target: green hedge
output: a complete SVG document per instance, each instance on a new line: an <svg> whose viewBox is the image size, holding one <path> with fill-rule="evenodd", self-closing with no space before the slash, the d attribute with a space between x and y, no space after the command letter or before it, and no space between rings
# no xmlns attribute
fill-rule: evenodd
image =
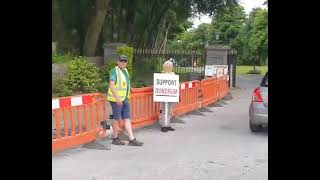
<svg viewBox="0 0 320 180"><path fill-rule="evenodd" d="M67 54L61 55L56 54L52 54L52 64L65 64L73 60L77 60L78 58L78 57L71 55L73 54L68 53Z"/></svg>
<svg viewBox="0 0 320 180"><path fill-rule="evenodd" d="M73 94L74 92L89 93L98 92L104 85L100 77L100 75L98 69L94 64L88 63L88 61L83 57L72 57L71 61L67 63L67 70L65 76L61 78L55 80L52 85L52 89L53 93L58 94L58 96L69 96Z"/></svg>
<svg viewBox="0 0 320 180"><path fill-rule="evenodd" d="M64 55L52 55L52 63L67 63L67 70L65 76L57 79L52 82L52 91L54 95L60 96L69 96L76 92L87 93L99 92L102 93L107 93L108 89L109 77L109 73L111 69L117 65L117 60L108 60L106 65L98 69L94 64L89 63L84 57L78 56L74 56L69 53ZM128 57L128 61L127 68L131 79L132 76L133 67L132 69L133 56L133 48L126 46L117 47L117 51L118 55L125 55Z"/></svg>

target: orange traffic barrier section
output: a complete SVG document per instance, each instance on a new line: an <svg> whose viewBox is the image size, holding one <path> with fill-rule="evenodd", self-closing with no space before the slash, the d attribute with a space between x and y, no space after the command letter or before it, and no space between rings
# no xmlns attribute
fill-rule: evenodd
<svg viewBox="0 0 320 180"><path fill-rule="evenodd" d="M130 103L131 116L131 120L132 128L137 128L145 126L150 125L158 121L160 114L160 103L156 102L153 102L153 87L144 87L142 88L131 88L130 99L129 103ZM125 125L124 120L120 120L119 123L119 132L121 132L125 130Z"/></svg>
<svg viewBox="0 0 320 180"><path fill-rule="evenodd" d="M106 121L107 116L106 107L106 99L105 95L97 93L85 94L77 96L67 97L52 100L52 123L53 128L52 137L52 149L54 153L66 149L87 143L95 141L98 135L105 134L105 130L101 126L102 121ZM172 114L174 116L182 115L213 103L227 95L229 89L226 77L222 77L220 78L212 78L204 79L200 82L197 80L180 83L180 101L174 106ZM132 127L137 128L153 124L159 120L160 112L160 102L153 102L153 87L145 87L143 88L131 88L130 106L131 108L131 119ZM120 120L120 131L124 131L124 122Z"/></svg>
<svg viewBox="0 0 320 180"><path fill-rule="evenodd" d="M94 141L96 139L97 135L104 131L101 126L101 122L106 120L107 115L106 108L106 100L104 95L96 93L91 94L85 94L77 96L67 97L52 100L52 123L53 128L52 137L52 149L53 153Z"/></svg>
<svg viewBox="0 0 320 180"><path fill-rule="evenodd" d="M180 83L180 102L176 104L173 108L172 114L175 118L175 116L179 116L187 113L193 111L198 108L198 97L199 85L199 81L197 80L193 80L195 81L192 81Z"/></svg>
<svg viewBox="0 0 320 180"><path fill-rule="evenodd" d="M217 101L218 99L218 83L217 78L210 78L206 79L203 79L201 82L202 98L201 103L201 107L203 107L213 103Z"/></svg>
<svg viewBox="0 0 320 180"><path fill-rule="evenodd" d="M219 100L226 96L228 94L229 88L227 78L228 77L224 76L220 78L218 78L218 85L219 83L218 90L218 96Z"/></svg>
<svg viewBox="0 0 320 180"><path fill-rule="evenodd" d="M130 102L131 112L131 118L132 127L134 128L138 128L140 127L149 125L154 123L158 121L160 114L160 103L158 102L154 102L153 99L153 87L146 87L142 88L131 88Z"/></svg>

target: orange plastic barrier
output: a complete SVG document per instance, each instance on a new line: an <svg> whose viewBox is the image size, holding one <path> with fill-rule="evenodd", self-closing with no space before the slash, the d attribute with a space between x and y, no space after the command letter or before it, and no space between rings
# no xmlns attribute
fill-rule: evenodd
<svg viewBox="0 0 320 180"><path fill-rule="evenodd" d="M132 121L131 119L132 126L133 128L137 128L155 123L159 119L160 113L160 103L156 102L153 102L153 87L145 87L143 88L131 88L130 107L131 105L131 115Z"/></svg>
<svg viewBox="0 0 320 180"><path fill-rule="evenodd" d="M52 151L55 152L94 141L101 132L105 133L105 130L101 126L101 122L106 120L107 116L106 107L106 99L105 95L97 93L87 94L77 96L67 97L52 100L52 118L53 122L52 143ZM213 103L227 95L229 90L227 78L224 76L220 78L210 78L202 80L201 83L197 80L188 82L180 83L180 102L174 106L172 114L174 116L178 116ZM160 112L160 102L153 102L153 87L145 87L143 88L131 88L130 107L131 105L131 121L133 129L153 124L159 120ZM120 125L121 130L125 129L122 121Z"/></svg>
<svg viewBox="0 0 320 180"><path fill-rule="evenodd" d="M180 102L175 105L173 109L172 114L173 116L177 116L185 114L194 110L198 108L198 97L199 85L199 81L197 80L193 80L195 81L183 82L185 83L180 83Z"/></svg>
<svg viewBox="0 0 320 180"><path fill-rule="evenodd" d="M203 79L201 82L201 88L203 96L201 102L201 107L203 107L213 103L217 101L218 99L218 83L217 78L209 78L207 79Z"/></svg>
<svg viewBox="0 0 320 180"><path fill-rule="evenodd" d="M53 122L52 143L52 149L53 153L90 142L94 141L99 133L104 132L101 126L101 122L106 120L107 114L106 109L106 105L105 96L101 94L96 93L92 94L85 94L77 96L67 97L52 100L52 118Z"/></svg>
<svg viewBox="0 0 320 180"><path fill-rule="evenodd" d="M218 78L218 96L219 100L226 96L228 93L229 89L228 82L226 76L222 76L224 77Z"/></svg>

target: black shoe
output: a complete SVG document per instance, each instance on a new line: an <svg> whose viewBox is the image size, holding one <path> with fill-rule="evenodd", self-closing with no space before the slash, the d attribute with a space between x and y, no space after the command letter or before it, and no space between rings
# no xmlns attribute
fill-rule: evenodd
<svg viewBox="0 0 320 180"><path fill-rule="evenodd" d="M119 137L115 138L113 138L112 144L117 145L125 145L125 144L121 139L120 141Z"/></svg>
<svg viewBox="0 0 320 180"><path fill-rule="evenodd" d="M119 139L123 141L129 141L130 140L129 137L130 136L128 136L122 132L121 131L118 135Z"/></svg>
<svg viewBox="0 0 320 180"><path fill-rule="evenodd" d="M161 131L163 132L167 132L168 131L168 127L161 127Z"/></svg>
<svg viewBox="0 0 320 180"><path fill-rule="evenodd" d="M131 146L142 146L143 144L143 143L138 141L138 139L137 141L135 137L134 139L129 141L128 145Z"/></svg>
<svg viewBox="0 0 320 180"><path fill-rule="evenodd" d="M170 126L167 127L168 131L175 131L175 129Z"/></svg>

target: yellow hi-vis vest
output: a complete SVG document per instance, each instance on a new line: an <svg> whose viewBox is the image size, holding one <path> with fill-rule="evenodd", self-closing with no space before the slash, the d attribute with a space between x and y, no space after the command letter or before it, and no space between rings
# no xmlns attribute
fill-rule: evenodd
<svg viewBox="0 0 320 180"><path fill-rule="evenodd" d="M117 66L115 67L117 78L117 82L115 83L115 87L117 91L117 95L119 96L121 101L124 101L126 97L127 89L127 83L129 83L129 88L130 88L130 82L127 82L124 74L121 69ZM107 100L109 101L116 102L116 99L113 94L110 88L108 90L108 95ZM130 89L129 89L127 97L130 98ZM125 70L128 75L128 72L126 68L125 69Z"/></svg>

